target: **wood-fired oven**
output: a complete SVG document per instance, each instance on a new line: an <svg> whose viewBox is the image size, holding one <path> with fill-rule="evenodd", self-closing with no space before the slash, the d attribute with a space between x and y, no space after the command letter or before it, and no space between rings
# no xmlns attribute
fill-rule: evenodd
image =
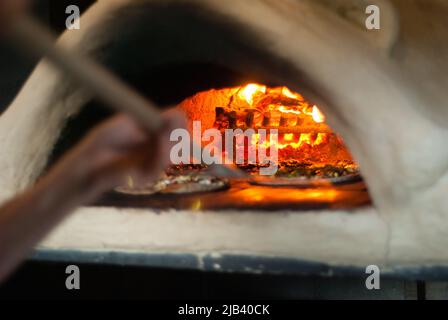
<svg viewBox="0 0 448 320"><path fill-rule="evenodd" d="M362 23L364 1L236 0L146 1L117 0L96 2L82 17L80 30L64 32L59 44L79 53L91 55L162 108L177 107L186 113L191 134L195 130L194 123L200 121L199 137L208 129L217 129L225 142L227 129L240 130L231 149L225 147L221 155L240 150L243 155L239 168L249 177L237 180L208 177L203 163L172 165L156 184L136 186L131 176L96 203L80 209L41 244L36 257L55 259L77 258L85 260L215 270L258 272L311 272L328 273L376 264L392 271L402 268L446 265L448 261L446 250L448 205L444 195L447 185L446 167L448 152L444 147L447 136L446 79L447 63L438 49L447 33L446 19L442 22L437 12L448 11L447 5L435 0L422 9L417 0L404 7L399 0L375 1L384 11L381 30L368 32ZM90 128L112 114L43 59L16 99L0 119L0 140L2 144L0 170L2 198L7 198L31 184L66 151L79 141ZM278 171L272 176L263 176L258 173L265 163L250 164L251 144L263 130L275 130ZM434 37L423 42L420 36L430 29ZM413 25L416 16L422 23L418 29ZM244 136L249 129L254 135Z"/></svg>

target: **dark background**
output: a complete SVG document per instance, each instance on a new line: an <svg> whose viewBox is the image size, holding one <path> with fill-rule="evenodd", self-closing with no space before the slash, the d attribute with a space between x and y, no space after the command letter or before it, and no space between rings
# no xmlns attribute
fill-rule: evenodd
<svg viewBox="0 0 448 320"><path fill-rule="evenodd" d="M148 299L156 300L165 299L173 300L210 299L238 300L243 299L403 299L446 298L446 284L417 282L381 277L381 290L367 290L365 286L366 274L347 277L330 277L285 275L265 275L207 272L136 267L71 263L28 262L5 284L0 287L0 300L19 299ZM80 290L66 290L65 285L66 276L65 268L71 264L79 265L80 271Z"/></svg>

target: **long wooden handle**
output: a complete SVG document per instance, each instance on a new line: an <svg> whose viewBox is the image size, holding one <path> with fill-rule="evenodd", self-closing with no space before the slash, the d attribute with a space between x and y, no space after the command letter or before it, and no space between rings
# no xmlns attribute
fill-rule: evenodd
<svg viewBox="0 0 448 320"><path fill-rule="evenodd" d="M55 45L55 37L46 28L29 16L24 15L18 18L11 27L11 34L14 40L24 49L28 52L38 56L45 56L56 66L70 76L87 90L93 94L107 106L117 111L124 112L132 116L150 131L157 131L162 126L162 120L161 115L156 106L136 92L125 83L121 81L105 68L101 66L88 57L70 53L65 49L60 46Z"/></svg>

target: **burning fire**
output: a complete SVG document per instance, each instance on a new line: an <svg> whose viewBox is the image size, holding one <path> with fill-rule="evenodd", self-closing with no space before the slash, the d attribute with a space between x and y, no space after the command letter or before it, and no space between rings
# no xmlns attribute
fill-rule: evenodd
<svg viewBox="0 0 448 320"><path fill-rule="evenodd" d="M342 162L351 165L356 166L349 152L341 139L326 123L326 117L317 106L306 101L303 96L285 87L269 87L255 83L251 83L244 86L202 92L186 100L180 105L192 121L200 120L205 125L205 129L213 127L224 132L225 129L252 129L256 132L252 137L252 144L259 140L257 130L264 129L278 129L277 146L280 162L289 161L296 163L323 165L335 165ZM263 141L261 147L270 147L270 141ZM243 143L235 148L249 148Z"/></svg>
<svg viewBox="0 0 448 320"><path fill-rule="evenodd" d="M249 105L248 109L252 109L259 110L263 100L267 97L271 97L274 103L268 104L266 109L270 112L270 125L282 127L287 127L296 126L301 118L309 118L308 122L312 121L317 124L321 124L325 123L325 116L316 105L310 106L299 93L292 92L288 87L272 88L267 89L267 86L251 83L243 87L240 87L238 97ZM326 141L327 133L314 132L312 133L284 133L279 140L278 148L283 149L289 146L295 149L300 148L303 144L307 144L311 146L316 146ZM259 139L256 133L252 139L254 144ZM264 141L265 147L269 147L269 141ZM255 120L262 120L260 116ZM255 123L255 125L262 125L262 123ZM288 101L280 101L284 98ZM279 102L286 102L284 105ZM240 123L244 122L244 118L241 122Z"/></svg>

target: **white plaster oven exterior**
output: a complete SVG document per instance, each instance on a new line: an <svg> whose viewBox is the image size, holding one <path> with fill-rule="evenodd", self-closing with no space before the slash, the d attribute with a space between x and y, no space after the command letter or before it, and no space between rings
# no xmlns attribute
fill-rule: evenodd
<svg viewBox="0 0 448 320"><path fill-rule="evenodd" d="M86 253L95 261L107 260L110 256L123 254L122 264L131 256L187 255L196 259L195 268L204 268L205 257L212 258L211 269L234 269L221 266L218 258L228 255L308 261L334 266L357 267L376 264L388 269L440 266L448 265L448 201L446 195L448 188L448 92L448 71L446 38L448 34L448 4L441 0L413 0L375 1L384 13L381 31L367 32L363 26L363 7L368 1L253 0L249 1L230 0L152 1L109 0L96 2L81 19L81 31L68 31L60 38L60 44L79 52L92 53L112 41L119 41L119 32L115 31L116 22L127 18L130 24L133 18L122 13L125 8L138 7L140 13L159 2L174 6L180 3L192 4L201 10L225 18L226 23L242 25L258 35L266 50L293 65L309 79L319 105L328 116L330 125L341 134L359 163L374 203L373 207L347 211L268 212L194 212L176 211L156 212L149 209L121 209L110 207L81 207L39 245L37 256L49 253L68 252ZM37 67L17 97L0 119L0 196L5 200L31 184L39 177L67 119L78 112L91 98L67 79L44 60ZM246 271L262 271L266 269L261 262L241 268ZM300 82L288 79L288 86L302 93Z"/></svg>

